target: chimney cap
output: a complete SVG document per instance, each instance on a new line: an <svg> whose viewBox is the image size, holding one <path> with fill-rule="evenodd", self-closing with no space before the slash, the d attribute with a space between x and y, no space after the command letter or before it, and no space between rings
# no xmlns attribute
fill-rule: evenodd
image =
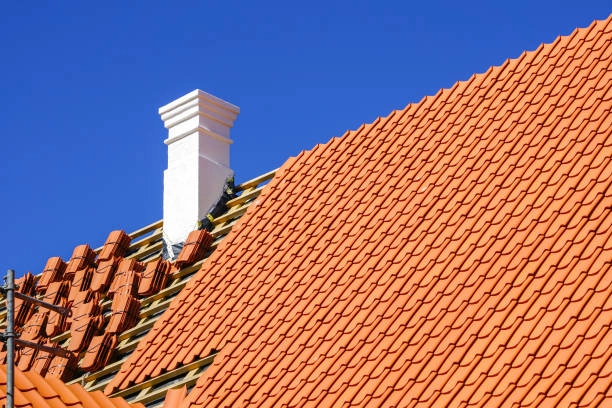
<svg viewBox="0 0 612 408"><path fill-rule="evenodd" d="M177 99L159 108L158 112L167 129L175 126L180 123L199 115L203 115L228 127L232 127L237 116L240 112L240 108L215 96L201 90L196 89Z"/></svg>

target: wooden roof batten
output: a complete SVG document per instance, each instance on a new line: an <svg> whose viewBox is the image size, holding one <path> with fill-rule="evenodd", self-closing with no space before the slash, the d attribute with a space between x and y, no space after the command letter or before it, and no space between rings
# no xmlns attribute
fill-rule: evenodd
<svg viewBox="0 0 612 408"><path fill-rule="evenodd" d="M190 388L195 384L199 376L213 361L217 353L215 352L208 356L188 364L184 365L138 384L112 394L111 397L122 397L132 403L139 402L146 405L163 397L169 389L180 387L184 385Z"/></svg>

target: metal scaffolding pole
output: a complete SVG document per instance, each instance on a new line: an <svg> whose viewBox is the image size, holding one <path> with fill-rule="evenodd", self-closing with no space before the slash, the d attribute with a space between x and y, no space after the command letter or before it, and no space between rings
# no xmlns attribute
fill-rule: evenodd
<svg viewBox="0 0 612 408"><path fill-rule="evenodd" d="M15 335L14 330L14 291L15 287L14 282L14 270L10 269L7 272L7 284L6 288L7 306L7 325L5 334L7 350L7 369L6 396L7 408L14 408L14 354L15 350L14 339Z"/></svg>
<svg viewBox="0 0 612 408"><path fill-rule="evenodd" d="M14 292L14 297L30 303L50 310L58 313L64 316L70 317L72 314L70 309L63 307L47 303L33 297L25 295L19 292Z"/></svg>
<svg viewBox="0 0 612 408"><path fill-rule="evenodd" d="M4 334L0 335L6 343L7 355L6 408L14 408L14 377L15 345L17 344L22 347L28 347L47 352L51 354L69 358L71 353L61 348L49 347L45 345L15 338L14 318L15 308L14 301L16 297L24 301L53 311L66 316L71 316L71 310L67 308L51 304L15 291L14 270L10 269L7 272L5 287L0 287L0 293L6 294L7 308L7 326Z"/></svg>

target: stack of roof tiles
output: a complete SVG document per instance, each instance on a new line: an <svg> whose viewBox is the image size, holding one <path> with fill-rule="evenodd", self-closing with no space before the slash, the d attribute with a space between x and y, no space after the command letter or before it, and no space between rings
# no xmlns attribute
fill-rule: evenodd
<svg viewBox="0 0 612 408"><path fill-rule="evenodd" d="M103 334L93 337L90 346L86 352L80 366L82 370L89 372L99 370L107 364L114 349L117 344L117 335L106 330Z"/></svg>
<svg viewBox="0 0 612 408"><path fill-rule="evenodd" d="M47 303L64 307L68 307L68 297L70 289L70 284L66 281L55 281L48 285L42 300ZM63 332L67 329L67 321L66 316L55 311L48 311L49 315L45 329L45 337L52 337Z"/></svg>
<svg viewBox="0 0 612 408"><path fill-rule="evenodd" d="M191 232L188 236L180 253L175 262L175 264L179 267L193 263L198 259L202 259L213 240L211 233L206 230L196 230Z"/></svg>
<svg viewBox="0 0 612 408"><path fill-rule="evenodd" d="M16 326L20 326L24 324L26 320L30 317L33 312L33 308L31 304L27 302L23 302L21 299L15 298L15 303L14 322ZM32 296L35 292L35 279L33 275L28 272L22 278L18 279L15 283L17 291L25 295Z"/></svg>
<svg viewBox="0 0 612 408"><path fill-rule="evenodd" d="M591 406L612 404L612 85L612 17L475 76L435 95L290 159L142 341L106 389L109 394L220 350L214 361L183 401L183 406Z"/></svg>
<svg viewBox="0 0 612 408"><path fill-rule="evenodd" d="M47 351L29 347L19 348L16 357L17 366L23 371L33 370L44 376L60 378L66 380L72 377L78 370L91 372L100 369L108 363L117 344L119 334L135 325L139 317L140 305L138 298L155 293L166 285L170 275L179 267L161 259L144 264L133 259L124 258L130 245L131 238L124 231L113 231L98 255L87 244L76 247L70 260L67 264L59 257L50 258L37 283L35 277L29 273L16 282L20 292L31 296L38 295L47 303L67 308L72 312L69 316L45 309L17 299L15 320L21 339L55 348L63 347L49 339L66 331L71 334L65 349L66 353L52 354ZM201 239L187 245L180 255L183 259L182 266L198 261L208 248L212 240ZM101 305L106 298L112 298L109 314ZM194 236L211 236L207 231L197 232ZM6 355L4 349L0 357L4 362ZM82 358L79 367L76 363Z"/></svg>
<svg viewBox="0 0 612 408"><path fill-rule="evenodd" d="M141 279L140 279L137 292L139 296L148 296L154 294L162 288L166 286L172 270L168 262L167 262L159 258L157 260L148 262L145 269L142 273Z"/></svg>

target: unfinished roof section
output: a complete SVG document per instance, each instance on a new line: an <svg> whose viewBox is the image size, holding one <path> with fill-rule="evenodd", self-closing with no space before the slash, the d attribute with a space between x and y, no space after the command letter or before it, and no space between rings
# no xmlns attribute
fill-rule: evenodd
<svg viewBox="0 0 612 408"><path fill-rule="evenodd" d="M160 318L105 391L109 393L221 350L188 395L184 405L207 406L385 406L418 404L424 406L512 406L515 402L527 406L593 406L611 398L612 370L612 237L612 25L609 19L577 31L432 96L288 161L232 232Z"/></svg>
<svg viewBox="0 0 612 408"><path fill-rule="evenodd" d="M65 262L58 257L51 258L41 275L21 279L19 289L53 304L70 308L73 312L68 320L57 313L31 307L20 300L16 301L16 327L22 338L51 347L59 347L69 351L62 357L55 357L47 352L26 347L17 350L16 363L24 372L30 370L47 377L59 377L66 381L83 385L86 390L93 391L103 389L148 330L217 246L260 193L264 185L275 175L273 171L234 187L235 196L217 209L221 212L209 224L210 233L200 230L192 232L184 245L179 258L171 264L160 259L163 222L159 221L128 235L119 230L111 233L105 245L95 250L86 245L78 246L69 262ZM194 385L195 378L184 378L195 368L202 370L211 362L203 359L197 364L153 380L131 393L129 389L123 394L131 400L161 403L170 384ZM6 310L1 300L0 327L6 326ZM6 351L0 347L0 363L5 363Z"/></svg>

